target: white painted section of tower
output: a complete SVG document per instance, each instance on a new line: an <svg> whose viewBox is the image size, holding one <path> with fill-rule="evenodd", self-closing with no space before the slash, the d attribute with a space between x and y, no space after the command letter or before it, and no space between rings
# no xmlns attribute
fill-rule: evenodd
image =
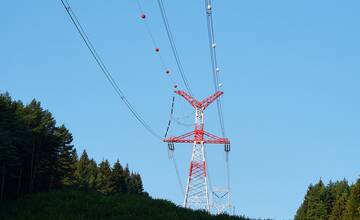
<svg viewBox="0 0 360 220"><path fill-rule="evenodd" d="M204 144L202 140L200 144L194 141L193 146L188 179L186 187L184 202L184 208L201 209L210 212L210 206L208 186L207 180L206 169L206 161L204 149ZM204 121L204 115L203 108L195 108L195 123L196 129L194 130L201 128L203 131ZM196 166L200 164L204 166L201 172L191 173L193 168L191 164L196 164Z"/></svg>

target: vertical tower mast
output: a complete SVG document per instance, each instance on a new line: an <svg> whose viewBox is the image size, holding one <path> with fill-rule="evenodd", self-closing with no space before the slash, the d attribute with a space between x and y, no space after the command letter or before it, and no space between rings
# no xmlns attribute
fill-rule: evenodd
<svg viewBox="0 0 360 220"><path fill-rule="evenodd" d="M189 132L180 136L174 137L170 137L163 140L166 141L173 150L174 143L192 143L193 145L188 178L186 188L184 202L184 207L189 208L206 210L210 212L210 206L206 167L206 161L204 149L204 144L225 144L225 149L229 148L230 142L227 138L221 138L209 133L209 132L204 131L204 110L219 97L224 93L220 91L218 91L200 102L183 91L178 90L174 92L181 96L193 106L195 110L195 126L194 131Z"/></svg>

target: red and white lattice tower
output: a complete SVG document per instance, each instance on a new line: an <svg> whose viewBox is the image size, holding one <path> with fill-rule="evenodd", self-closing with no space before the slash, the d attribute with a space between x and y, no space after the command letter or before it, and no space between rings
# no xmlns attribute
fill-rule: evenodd
<svg viewBox="0 0 360 220"><path fill-rule="evenodd" d="M204 150L204 144L225 144L225 151L230 151L230 141L226 138L221 138L209 133L209 132L204 131L204 110L213 102L223 94L224 92L218 91L200 102L183 91L178 90L174 92L181 96L195 108L195 126L194 131L189 132L180 136L167 138L163 141L168 143L171 150L174 150L174 143L193 143L192 154L190 164L189 174L186 187L184 202L184 208L203 209L210 212L210 201L209 196L206 160Z"/></svg>

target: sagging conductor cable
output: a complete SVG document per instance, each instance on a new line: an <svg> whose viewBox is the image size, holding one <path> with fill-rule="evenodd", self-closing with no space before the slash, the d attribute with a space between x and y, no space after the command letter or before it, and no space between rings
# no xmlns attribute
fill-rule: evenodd
<svg viewBox="0 0 360 220"><path fill-rule="evenodd" d="M76 15L73 11L70 5L67 0L60 0L70 18L72 22L75 26L81 37L84 42L98 65L105 76L116 93L121 99L125 105L129 110L132 114L147 131L156 138L161 140L162 138L139 114L130 103L120 88L118 84L114 79L106 66L99 55L96 50L83 28Z"/></svg>
<svg viewBox="0 0 360 220"><path fill-rule="evenodd" d="M157 0L161 15L164 25L169 42L175 59L179 72L180 73L184 84L188 92L191 96L193 96L192 93L189 83L184 72L180 58L176 47L173 35L171 31L170 25L168 20L165 8L162 0Z"/></svg>

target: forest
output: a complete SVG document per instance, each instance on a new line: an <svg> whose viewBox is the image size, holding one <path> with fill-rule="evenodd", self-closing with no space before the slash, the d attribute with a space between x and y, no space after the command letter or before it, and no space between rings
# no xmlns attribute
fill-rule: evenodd
<svg viewBox="0 0 360 220"><path fill-rule="evenodd" d="M355 184L349 185L348 181L344 180L335 182L331 182L325 185L321 179L317 184L309 186L303 202L297 212L294 220L360 220L360 178Z"/></svg>
<svg viewBox="0 0 360 220"><path fill-rule="evenodd" d="M95 190L104 194L119 192L123 193L144 194L142 182L140 175L130 171L127 164L124 168L118 160L111 166L109 162L105 160L98 164L94 159L90 159L86 151L84 151L79 159L76 150L72 144L73 138L69 130L63 125L58 126L50 111L42 109L40 101L32 100L29 104L25 105L20 101L15 101L7 94L0 94L0 188L0 201L15 198L22 195L37 192L49 191L66 187L75 187L84 189Z"/></svg>

